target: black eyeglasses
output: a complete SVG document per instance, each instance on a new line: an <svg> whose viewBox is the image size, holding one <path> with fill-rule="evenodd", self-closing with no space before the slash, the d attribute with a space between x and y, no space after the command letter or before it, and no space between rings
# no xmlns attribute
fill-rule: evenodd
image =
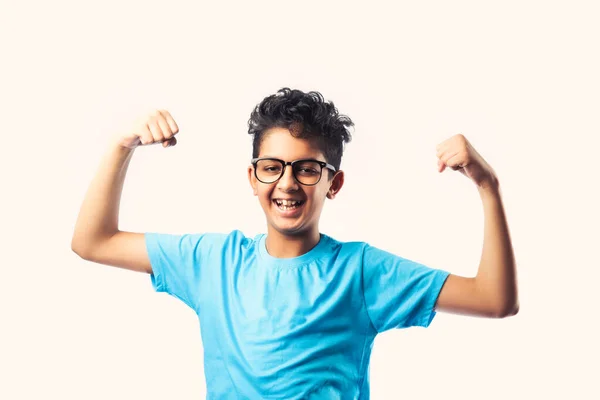
<svg viewBox="0 0 600 400"><path fill-rule="evenodd" d="M336 172L336 168L330 164L322 161L311 159L303 159L290 162L286 162L282 160L274 158L254 158L250 161L254 167L255 177L261 182L267 184L273 183L277 181L284 175L286 166L291 165L294 178L301 184L309 186L316 185L321 179L323 168L326 168Z"/></svg>

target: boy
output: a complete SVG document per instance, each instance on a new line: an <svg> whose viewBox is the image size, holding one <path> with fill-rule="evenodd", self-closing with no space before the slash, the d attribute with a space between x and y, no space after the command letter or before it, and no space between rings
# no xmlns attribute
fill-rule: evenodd
<svg viewBox="0 0 600 400"><path fill-rule="evenodd" d="M484 206L485 224L483 253L477 276L469 279L427 267L360 242L342 243L319 232L318 223L325 197L333 200L344 184L344 172L339 170L344 144L351 139L347 129L354 124L316 91L307 93L285 88L264 99L251 114L248 132L253 135L253 157L247 171L249 182L263 209L267 220L267 234L249 238L237 230L227 234L195 234L179 235L123 232L118 229L118 206L127 167L136 146L160 143L165 147L177 144L178 125L167 111L158 111L145 119L136 130L117 138L91 185L80 211L71 248L86 260L148 273L154 288L179 298L198 314L204 346L207 399L369 399L368 367L374 337L387 329L429 325L437 311L501 318L518 313L515 264L496 174L461 134L442 142L437 149L439 173L448 167L461 172L476 184Z"/></svg>

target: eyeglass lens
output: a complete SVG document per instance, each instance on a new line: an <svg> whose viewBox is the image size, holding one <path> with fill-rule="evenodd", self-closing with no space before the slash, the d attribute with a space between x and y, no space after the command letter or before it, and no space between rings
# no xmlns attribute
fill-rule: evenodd
<svg viewBox="0 0 600 400"><path fill-rule="evenodd" d="M320 180L322 168L320 164L314 161L302 161L293 163L293 172L296 179L301 183L307 185L311 185L315 184ZM256 175L259 180L264 183L272 183L278 180L283 174L283 164L276 160L259 160L256 164Z"/></svg>

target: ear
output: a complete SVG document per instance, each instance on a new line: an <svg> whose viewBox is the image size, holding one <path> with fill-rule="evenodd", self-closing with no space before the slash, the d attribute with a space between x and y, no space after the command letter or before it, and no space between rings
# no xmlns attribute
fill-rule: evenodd
<svg viewBox="0 0 600 400"><path fill-rule="evenodd" d="M254 169L252 165L251 164L248 168L248 179L251 186L253 190L253 193L256 197L257 195L257 182L256 178L254 174Z"/></svg>
<svg viewBox="0 0 600 400"><path fill-rule="evenodd" d="M341 169L335 173L335 174L330 184L330 186L326 197L329 199L333 200L338 192L340 191L344 183L344 173Z"/></svg>

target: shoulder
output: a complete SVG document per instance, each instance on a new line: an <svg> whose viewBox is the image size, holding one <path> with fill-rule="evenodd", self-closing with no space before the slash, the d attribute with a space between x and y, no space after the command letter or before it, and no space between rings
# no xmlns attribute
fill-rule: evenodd
<svg viewBox="0 0 600 400"><path fill-rule="evenodd" d="M344 241L338 240L328 235L322 234L326 241L327 246L329 251L333 254L344 257L349 257L355 259L361 259L364 255L365 250L371 246L367 243L362 241Z"/></svg>
<svg viewBox="0 0 600 400"><path fill-rule="evenodd" d="M340 254L350 257L364 265L375 266L403 263L416 263L392 251L377 247L365 241L340 241L329 237L329 239L338 250Z"/></svg>
<svg viewBox="0 0 600 400"><path fill-rule="evenodd" d="M211 232L179 233L175 234L171 233L165 233L149 232L145 234L147 244L149 248L173 249L182 252L197 252L200 250L206 250L210 249L214 250L222 248L234 248L244 246L252 243L253 239L247 237L239 230L234 230L226 233L220 232Z"/></svg>
<svg viewBox="0 0 600 400"><path fill-rule="evenodd" d="M245 235L242 231L238 230L232 230L231 232L222 234L221 235L218 240L222 243L224 247L227 247L234 250L241 251L249 249L254 249L259 241L264 234L258 234L252 237Z"/></svg>
<svg viewBox="0 0 600 400"><path fill-rule="evenodd" d="M261 235L257 235L253 238L245 235L241 230L233 230L229 232L217 233L208 233L192 234L197 242L205 241L209 245L213 247L219 247L233 249L237 249L254 245Z"/></svg>
<svg viewBox="0 0 600 400"><path fill-rule="evenodd" d="M347 251L352 251L356 252L358 251L362 252L368 249L374 251L383 251L376 247L365 241L360 241L356 240L346 241L339 240L327 235L321 234L330 242L332 246L338 247Z"/></svg>

